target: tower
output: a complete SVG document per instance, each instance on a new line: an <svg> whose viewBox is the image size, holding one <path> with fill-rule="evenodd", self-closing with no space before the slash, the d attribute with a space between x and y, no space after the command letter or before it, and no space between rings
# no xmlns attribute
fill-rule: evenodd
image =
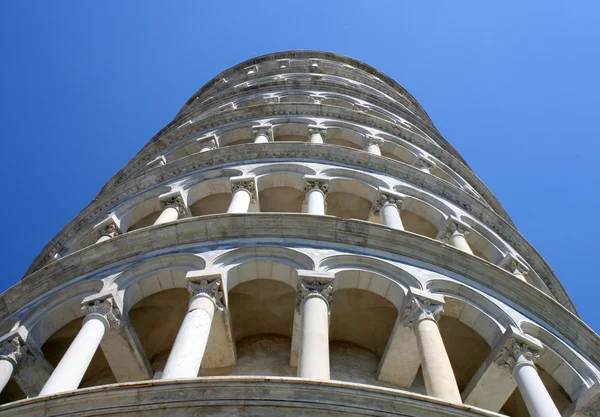
<svg viewBox="0 0 600 417"><path fill-rule="evenodd" d="M598 416L600 411L600 338L581 321L558 279L536 250L521 236L501 205L439 132L416 100L393 80L368 65L343 56L315 51L290 51L261 56L232 67L210 81L188 101L173 120L103 187L96 199L58 233L34 261L22 280L1 295L0 416L77 415L248 415L349 416L367 415L428 416Z"/></svg>

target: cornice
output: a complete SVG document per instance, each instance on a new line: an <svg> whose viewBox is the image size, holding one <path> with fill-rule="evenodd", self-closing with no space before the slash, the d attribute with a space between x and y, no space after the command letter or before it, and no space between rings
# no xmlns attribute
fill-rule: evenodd
<svg viewBox="0 0 600 417"><path fill-rule="evenodd" d="M224 214L182 219L171 223L140 229L88 247L61 258L28 276L0 296L1 319L5 319L22 308L55 288L110 265L162 250L184 246L223 243L234 241L240 243L245 240L264 239L272 240L273 244L284 242L307 242L312 246L325 244L340 245L387 253L391 259L403 257L457 274L474 282L478 288L495 298L502 299L524 315L548 323L594 362L600 366L600 338L574 314L554 299L504 269L438 241L415 234L364 221L343 219L335 217L290 213L248 213L244 214Z"/></svg>
<svg viewBox="0 0 600 417"><path fill-rule="evenodd" d="M38 255L26 273L25 277L40 268L57 252L62 249L69 239L100 215L113 208L120 202L144 190L191 173L209 168L227 167L240 162L258 162L271 159L291 161L323 160L334 165L352 166L386 174L412 183L456 204L480 220L520 253L540 276L558 299L570 310L576 310L563 287L549 266L536 250L511 225L473 196L446 182L411 166L397 161L356 150L337 146L302 143L273 142L265 144L250 144L225 147L208 152L195 154L161 167L148 171L142 176L127 181L94 201L60 231Z"/></svg>
<svg viewBox="0 0 600 417"><path fill-rule="evenodd" d="M445 417L502 417L499 414L467 405L449 403L438 398L422 395L407 391L342 381L313 380L293 377L247 376L228 376L224 377L202 377L182 379L154 380L110 384L46 396L40 396L12 402L0 406L0 416L16 416L27 417L68 415L81 417L88 416L142 415L146 417L162 417L166 415L239 415L240 410L244 415L285 416L297 415L302 416L315 415L315 410L327 410L327 415L341 417L367 415L404 417L410 415ZM268 411L264 410L267 403ZM290 392L294 393L291 399Z"/></svg>
<svg viewBox="0 0 600 417"><path fill-rule="evenodd" d="M393 135L405 137L410 142L433 155L464 178L481 196L493 209L513 225L510 217L492 193L478 177L466 166L446 151L414 133L409 131L409 136L404 132L407 130L398 125L368 114L360 113L348 109L326 105L300 104L296 103L288 104L267 104L234 110L210 116L197 122L179 127L173 126L170 131L158 135L104 186L97 197L101 197L104 193L136 173L152 158L172 144L201 132L237 122L260 118L283 116L326 117L357 123L377 128Z"/></svg>

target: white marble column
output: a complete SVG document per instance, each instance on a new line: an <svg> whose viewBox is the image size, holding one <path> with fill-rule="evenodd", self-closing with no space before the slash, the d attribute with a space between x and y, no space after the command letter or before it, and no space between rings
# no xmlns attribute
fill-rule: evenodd
<svg viewBox="0 0 600 417"><path fill-rule="evenodd" d="M307 178L305 186L307 209L307 214L324 215L325 213L325 200L329 185L327 180L311 178Z"/></svg>
<svg viewBox="0 0 600 417"><path fill-rule="evenodd" d="M171 379L197 377L207 345L214 314L216 308L223 310L221 299L224 294L220 291L221 279L211 281L203 280L199 282L188 282L188 287L191 297L187 313L180 328L164 369L161 379Z"/></svg>
<svg viewBox="0 0 600 417"><path fill-rule="evenodd" d="M402 206L402 198L401 196L386 192L381 192L375 204L375 208L374 213L380 215L382 224L389 227L400 230L404 230L403 224L400 215L400 210Z"/></svg>
<svg viewBox="0 0 600 417"><path fill-rule="evenodd" d="M528 272L526 267L514 258L504 264L504 268L521 280L527 282L526 276Z"/></svg>
<svg viewBox="0 0 600 417"><path fill-rule="evenodd" d="M473 252L470 247L466 239L466 237L469 233L468 227L457 221L451 220L438 235L439 239L444 242L466 253L473 255Z"/></svg>
<svg viewBox="0 0 600 417"><path fill-rule="evenodd" d="M84 304L82 308L86 315L81 329L42 389L39 395L46 395L73 390L77 389L83 377L107 330L113 325L118 325L120 318L119 314L113 307L114 301L111 297L102 301L97 301L92 304Z"/></svg>
<svg viewBox="0 0 600 417"><path fill-rule="evenodd" d="M560 417L561 415L540 378L536 368L534 362L539 356L540 352L537 347L533 347L521 340L511 339L507 346L503 351L501 357L496 361L500 366L504 366L512 371L512 375L515 380L531 417Z"/></svg>
<svg viewBox="0 0 600 417"><path fill-rule="evenodd" d="M153 224L158 225L174 221L180 218L185 216L185 205L182 196L174 196L160 201L162 211L160 215Z"/></svg>
<svg viewBox="0 0 600 417"><path fill-rule="evenodd" d="M299 278L298 301L298 307L301 313L301 330L298 366L298 377L325 380L330 379L329 348L329 311L333 286L333 280Z"/></svg>
<svg viewBox="0 0 600 417"><path fill-rule="evenodd" d="M430 174L431 169L434 167L434 164L426 159L422 157L418 157L414 163L414 167L426 173Z"/></svg>
<svg viewBox="0 0 600 417"><path fill-rule="evenodd" d="M3 341L0 345L0 391L1 393L12 377L17 367L22 360L26 360L26 348L18 336L13 337Z"/></svg>
<svg viewBox="0 0 600 417"><path fill-rule="evenodd" d="M253 127L253 132L255 136L254 139L254 143L265 143L273 141L272 125L266 125L264 126L257 126Z"/></svg>
<svg viewBox="0 0 600 417"><path fill-rule="evenodd" d="M381 151L380 147L383 143L383 139L371 135L367 135L365 136L364 145L364 149L371 154L381 156Z"/></svg>
<svg viewBox="0 0 600 417"><path fill-rule="evenodd" d="M254 179L241 179L239 180L231 179L232 199L227 212L230 213L247 213L251 202L256 201L256 187Z"/></svg>
<svg viewBox="0 0 600 417"><path fill-rule="evenodd" d="M99 234L100 235L97 241L97 243L99 243L110 239L120 234L121 234L121 232L118 226L115 222L112 222L107 225L103 227Z"/></svg>
<svg viewBox="0 0 600 417"><path fill-rule="evenodd" d="M457 384L439 329L437 322L443 310L443 297L430 294L417 290L412 290L409 294L409 304L405 311L403 324L412 329L416 337L423 375L426 387L427 394L453 403L462 404L461 397Z"/></svg>
<svg viewBox="0 0 600 417"><path fill-rule="evenodd" d="M310 125L308 127L309 137L309 141L310 143L319 144L323 144L324 142L325 135L326 131L325 127Z"/></svg>

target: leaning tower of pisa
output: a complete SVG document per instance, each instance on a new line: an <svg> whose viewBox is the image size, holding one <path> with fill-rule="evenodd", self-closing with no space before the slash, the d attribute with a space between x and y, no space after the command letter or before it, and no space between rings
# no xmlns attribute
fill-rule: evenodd
<svg viewBox="0 0 600 417"><path fill-rule="evenodd" d="M38 255L21 281L0 296L0 416L343 416L521 416L543 417L600 416L600 339L580 318L560 282L538 252L520 235L503 207L435 127L419 103L397 83L374 68L348 57L317 51L287 51L254 58L222 72L193 95L170 124L160 131Z"/></svg>

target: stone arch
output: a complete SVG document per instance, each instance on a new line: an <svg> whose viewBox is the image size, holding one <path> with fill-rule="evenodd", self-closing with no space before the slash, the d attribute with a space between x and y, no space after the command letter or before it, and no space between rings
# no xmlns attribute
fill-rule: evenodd
<svg viewBox="0 0 600 417"><path fill-rule="evenodd" d="M326 197L327 210L326 214L344 218L352 218L362 220L368 220L372 210L373 202L377 195L377 189L371 185L362 181L340 177L329 179L329 190Z"/></svg>
<svg viewBox="0 0 600 417"><path fill-rule="evenodd" d="M218 140L220 148L221 147L229 146L241 144L252 143L254 142L254 135L251 126L238 126L239 127L225 131L224 131L218 135Z"/></svg>
<svg viewBox="0 0 600 417"><path fill-rule="evenodd" d="M326 140L325 141L326 144L342 146L355 149L363 149L363 135L356 131L348 128L336 126L327 126L327 124L324 124L327 128Z"/></svg>
<svg viewBox="0 0 600 417"><path fill-rule="evenodd" d="M435 238L442 225L447 222L448 216L436 207L420 199L410 196L406 196L403 200L400 215L405 230L411 232L432 238Z"/></svg>
<svg viewBox="0 0 600 417"><path fill-rule="evenodd" d="M571 348L563 341L542 327L529 321L522 321L519 324L521 330L525 333L532 336L541 341L545 348L540 357L537 364L540 367L559 384L569 397L571 401L575 401L583 388L591 385L596 382L598 378L584 362L579 355L575 354Z"/></svg>
<svg viewBox="0 0 600 417"><path fill-rule="evenodd" d="M120 220L120 228L123 233L128 231L135 230L144 227L151 226L160 214L161 210L160 203L158 197L163 194L170 192L172 188L168 186L154 189L147 193L127 201L123 205L116 208L115 213L116 217Z"/></svg>
<svg viewBox="0 0 600 417"><path fill-rule="evenodd" d="M192 216L198 216L223 213L227 212L229 206L232 198L230 176L200 182L187 190L187 196L188 206Z"/></svg>
<svg viewBox="0 0 600 417"><path fill-rule="evenodd" d="M304 197L305 178L303 174L296 172L277 171L263 175L257 178L257 185L259 196L260 212L293 212L298 213L302 212Z"/></svg>
<svg viewBox="0 0 600 417"><path fill-rule="evenodd" d="M394 142L388 140L384 140L380 147L381 147L382 156L390 158L404 163L411 164L415 161L417 157L417 153L414 152L405 147Z"/></svg>
<svg viewBox="0 0 600 417"><path fill-rule="evenodd" d="M274 174L280 172L289 172L296 173L304 175L314 175L317 173L314 169L307 166L303 164L283 162L284 163L277 163L263 164L253 167L248 170L247 175L254 175L258 177L266 175L273 173Z"/></svg>
<svg viewBox="0 0 600 417"><path fill-rule="evenodd" d="M400 312L403 307L404 297L410 287L422 289L422 285L418 279L397 266L376 258L360 255L334 255L319 261L318 270L335 273L334 290L345 288L351 288L368 289L390 301ZM337 280L337 274L347 270L352 273L341 275Z"/></svg>
<svg viewBox="0 0 600 417"><path fill-rule="evenodd" d="M190 254L171 254L156 257L147 261L143 261L129 268L106 282L104 290L116 289L122 297L124 312L127 312L142 299L155 293L174 288L187 288L185 277L188 271L205 269L206 263L202 257Z"/></svg>
<svg viewBox="0 0 600 417"><path fill-rule="evenodd" d="M25 326L29 331L29 336L41 347L50 336L70 322L85 315L81 309L81 303L85 297L98 293L102 290L103 284L101 280L94 279L72 284L65 288L61 288L56 292L39 301L30 312L21 319L21 324Z"/></svg>
<svg viewBox="0 0 600 417"><path fill-rule="evenodd" d="M308 131L308 123L304 122L296 121L291 122L285 122L274 125L273 129L274 141L279 142L283 141L288 142L292 141L295 142L307 142L309 136Z"/></svg>
<svg viewBox="0 0 600 417"><path fill-rule="evenodd" d="M271 264L271 274L278 280L282 282L287 283L295 287L297 282L297 275L296 271L302 269L313 270L315 265L314 261L307 255L294 249L278 246L259 246L255 247L247 247L231 250L221 255L214 259L210 266L217 268L223 268L227 271L225 279L225 294L232 288L245 280L252 279L259 276L258 265L248 266L241 270L235 268L248 262L260 261L261 273L269 268L269 261ZM278 265L284 265L295 271L287 273L287 269L278 270ZM240 273L247 274L240 279Z"/></svg>
<svg viewBox="0 0 600 417"><path fill-rule="evenodd" d="M471 227L470 233L467 235L466 239L474 254L495 264L499 263L504 258L505 254L499 247L503 247L506 252L506 244L496 237L485 228L478 223L467 216L460 216L460 220Z"/></svg>
<svg viewBox="0 0 600 417"><path fill-rule="evenodd" d="M433 213L424 212L422 213L416 213L424 216L436 226L439 230L444 227L449 217L453 216L458 217L457 211L447 202L431 194L425 192L417 188L404 184L399 184L393 187L393 190L405 195L408 197L425 202L429 206L434 209Z"/></svg>
<svg viewBox="0 0 600 417"><path fill-rule="evenodd" d="M387 182L371 174L359 171L341 167L334 167L332 168L325 168L319 171L317 175L322 176L330 177L332 178L336 177L345 178L350 180L354 180L363 182L373 187L389 188L390 186Z"/></svg>

